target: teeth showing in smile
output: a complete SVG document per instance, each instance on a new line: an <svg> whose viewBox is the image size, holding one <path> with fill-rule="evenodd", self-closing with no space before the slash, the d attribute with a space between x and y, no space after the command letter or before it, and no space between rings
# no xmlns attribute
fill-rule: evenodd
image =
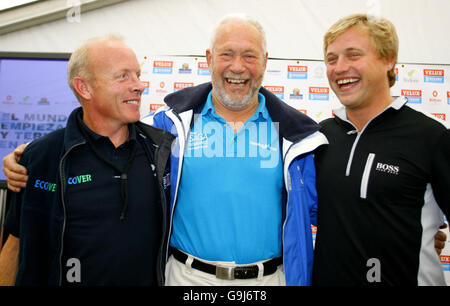
<svg viewBox="0 0 450 306"><path fill-rule="evenodd" d="M228 78L226 79L228 83L237 84L242 84L246 82L248 80L242 79L234 79Z"/></svg>
<svg viewBox="0 0 450 306"><path fill-rule="evenodd" d="M337 83L339 85L343 85L356 82L360 80L356 79L353 79L352 78L348 79L338 80Z"/></svg>
<svg viewBox="0 0 450 306"><path fill-rule="evenodd" d="M127 101L124 103L129 104L133 104L137 105L138 103L138 101L134 100L132 101Z"/></svg>

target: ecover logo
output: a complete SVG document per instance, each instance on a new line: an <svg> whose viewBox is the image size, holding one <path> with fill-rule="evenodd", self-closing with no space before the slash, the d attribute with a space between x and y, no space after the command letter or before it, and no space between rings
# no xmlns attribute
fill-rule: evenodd
<svg viewBox="0 0 450 306"><path fill-rule="evenodd" d="M54 192L56 191L57 184L55 183L48 182L40 179L36 179L34 184L34 188L40 189L45 191Z"/></svg>

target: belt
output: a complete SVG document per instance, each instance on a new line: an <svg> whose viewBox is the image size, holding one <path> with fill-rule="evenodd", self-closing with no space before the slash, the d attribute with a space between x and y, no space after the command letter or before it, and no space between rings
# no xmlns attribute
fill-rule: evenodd
<svg viewBox="0 0 450 306"><path fill-rule="evenodd" d="M214 275L218 278L221 279L231 280L236 279L249 279L258 277L259 268L257 265L241 266L234 267L218 266L210 264L194 259L191 265L191 267L201 271L207 273ZM263 272L263 276L271 275L276 272L278 266L282 264L282 258L278 257L269 260L263 263L264 270ZM177 249L173 248L172 253L175 259L176 259L184 264L188 258L188 255L182 252Z"/></svg>

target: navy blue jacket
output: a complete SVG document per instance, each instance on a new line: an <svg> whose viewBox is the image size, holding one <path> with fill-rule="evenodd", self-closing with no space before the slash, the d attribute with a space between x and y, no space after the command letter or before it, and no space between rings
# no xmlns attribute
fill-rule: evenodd
<svg viewBox="0 0 450 306"><path fill-rule="evenodd" d="M78 126L76 115L83 110L79 107L70 114L66 128L55 131L34 141L27 146L20 161L28 170L31 176L35 173L39 173L40 177L45 179L38 182L39 188L33 188L29 186L13 196L12 206L18 205L16 211L21 211L20 222L20 243L19 266L16 285L61 285L62 277L62 268L63 240L66 221L65 194L67 179L65 163L69 160L73 150L80 146L86 145L86 140ZM168 186L165 182L168 171L171 144L174 137L168 132L140 123L136 123L136 132L144 137L144 148L148 155L152 151L154 157L163 215L163 237L167 237L168 221ZM165 256L163 247L167 242L167 238L162 238L158 254L157 280L159 285L164 285ZM36 180L29 180L28 184L35 184ZM14 230L10 231L14 234Z"/></svg>

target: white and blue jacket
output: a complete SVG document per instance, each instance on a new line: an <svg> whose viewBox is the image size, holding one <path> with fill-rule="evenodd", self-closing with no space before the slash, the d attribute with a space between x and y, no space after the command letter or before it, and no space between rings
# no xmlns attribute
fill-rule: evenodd
<svg viewBox="0 0 450 306"><path fill-rule="evenodd" d="M273 121L279 123L279 130L280 146L282 150L284 182L285 188L283 195L283 259L287 285L310 285L313 262L313 246L311 228L311 224L316 225L317 203L317 196L315 182L315 167L312 152L319 146L327 143L326 137L318 131L320 127L312 119L292 108L262 87L259 92L265 96L267 109ZM177 137L172 147L170 180L171 184L170 226L169 235L172 231L172 221L176 205L185 148L194 117L200 113L212 88L211 82L191 87L169 94L165 99L166 106L161 107L152 117L145 117L142 121L168 131Z"/></svg>

